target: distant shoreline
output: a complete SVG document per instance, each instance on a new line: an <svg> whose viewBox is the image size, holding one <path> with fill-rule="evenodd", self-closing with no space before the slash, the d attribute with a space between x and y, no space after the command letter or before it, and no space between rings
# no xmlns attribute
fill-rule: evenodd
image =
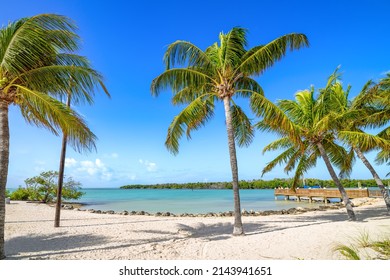
<svg viewBox="0 0 390 280"><path fill-rule="evenodd" d="M232 189L232 182L194 182L192 183L171 183L149 184L134 184L121 186L120 189ZM240 189L273 189L281 187L284 188L291 188L293 180L291 179L279 179L277 178L272 180L249 180L251 181L241 180L239 184ZM374 179L341 179L342 184L346 188L369 187L378 187ZM307 186L308 187L316 187L337 188L332 180L324 180L309 178L304 180L299 187ZM390 180L384 180L383 184L390 186Z"/></svg>

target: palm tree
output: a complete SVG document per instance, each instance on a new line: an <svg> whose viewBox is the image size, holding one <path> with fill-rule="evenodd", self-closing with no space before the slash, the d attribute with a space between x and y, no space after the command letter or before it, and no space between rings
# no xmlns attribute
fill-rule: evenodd
<svg viewBox="0 0 390 280"><path fill-rule="evenodd" d="M67 95L69 76L74 82L72 90L76 98L88 96L94 85L101 83L101 75L91 68L82 67L83 58L72 53L78 49L78 37L75 31L75 25L71 20L63 16L50 14L43 14L35 16L21 19L11 23L0 30L0 259L5 258L4 249L4 231L5 209L4 199L8 173L9 153L9 134L8 111L11 105L17 106L25 120L30 124L46 128L57 136L61 130L66 133L69 142L76 150L93 149L96 136L90 131L82 117L56 99Z"/></svg>
<svg viewBox="0 0 390 280"><path fill-rule="evenodd" d="M362 130L367 127L380 127L387 123L390 119L389 109L386 109L378 94L379 86L369 80L358 95L350 102L348 98L350 86L346 91L340 82L335 83L332 87L331 93L336 100L334 109L340 116L338 122L339 124L337 130L338 138L351 148L371 173L381 191L387 207L388 213L390 213L390 197L382 181L372 165L363 153L377 149L382 149L385 151L390 151L390 141L385 139L388 128L375 135L368 134Z"/></svg>
<svg viewBox="0 0 390 280"><path fill-rule="evenodd" d="M60 158L59 170L58 183L57 194L56 207L55 214L54 227L60 227L60 220L62 201L62 192L64 176L65 162L68 138L68 137L65 131L63 131L61 151ZM72 92L72 90L77 90L77 87L73 88L73 83L71 79L69 79L69 85L67 95L66 104L67 108L71 108L71 102L73 94L78 98L72 103L77 104L85 102L92 105L93 101L92 96L89 94L94 92L93 91L87 92L82 93L84 94L79 94L76 92ZM92 69L89 62L86 58L82 57L78 57L78 66L88 69ZM99 82L107 96L110 97L110 95L107 90L100 78L97 79ZM93 90L93 87L90 87L90 90ZM73 61L74 66L75 61Z"/></svg>
<svg viewBox="0 0 390 280"><path fill-rule="evenodd" d="M252 78L261 74L284 56L288 49L293 50L309 45L305 34L289 34L276 39L268 44L256 46L247 50L246 29L236 27L225 34L220 32L219 43L215 43L203 51L192 43L185 41L177 41L169 45L164 57L166 68L164 72L153 80L151 87L152 94L156 96L162 91L168 88L172 90L174 95L172 99L174 105L187 105L180 114L175 117L169 127L165 144L169 151L174 154L178 153L180 139L185 132L189 139L191 132L203 126L213 115L216 101L222 101L224 106L233 185L234 201L234 224L233 235L240 235L244 233L242 226L238 179L238 170L236 154L236 140L239 146L249 145L253 137L253 130L249 119L238 105L234 102L233 97L237 96L246 97L251 97L251 101L267 102L263 96L263 92L260 85ZM176 65L183 66L176 69Z"/></svg>
<svg viewBox="0 0 390 280"><path fill-rule="evenodd" d="M281 138L271 143L264 148L263 152L274 150L283 149L284 151L267 165L263 170L263 174L270 171L278 164L286 164L285 170L287 173L295 169L295 173L292 187L294 190L300 179L309 169L315 166L319 157L323 159L331 177L340 191L343 202L346 207L348 216L350 220L356 220L351 202L332 165L333 164L341 170L342 175L350 172L353 161L353 154L350 153L341 146L337 144L333 128L334 121L333 110L334 105L329 97L328 93L337 78L336 72L329 79L326 88L320 90L319 96L315 97L315 90L312 86L310 90L299 91L295 96L295 100L281 100L277 102L278 108L274 108L272 114L265 114L263 120L255 125L259 130L274 132L281 136Z"/></svg>

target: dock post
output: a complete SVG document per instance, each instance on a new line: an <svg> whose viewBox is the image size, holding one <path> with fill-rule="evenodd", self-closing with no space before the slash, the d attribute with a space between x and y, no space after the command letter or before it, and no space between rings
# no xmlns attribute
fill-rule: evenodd
<svg viewBox="0 0 390 280"><path fill-rule="evenodd" d="M327 204L328 202L328 201L327 197L324 197L324 203Z"/></svg>
<svg viewBox="0 0 390 280"><path fill-rule="evenodd" d="M309 197L309 203L312 203L313 202L312 197L309 196L308 199Z"/></svg>
<svg viewBox="0 0 390 280"><path fill-rule="evenodd" d="M301 200L300 196L297 196L297 201L300 202L301 202Z"/></svg>
<svg viewBox="0 0 390 280"><path fill-rule="evenodd" d="M289 200L289 196L287 194L285 197L285 200Z"/></svg>

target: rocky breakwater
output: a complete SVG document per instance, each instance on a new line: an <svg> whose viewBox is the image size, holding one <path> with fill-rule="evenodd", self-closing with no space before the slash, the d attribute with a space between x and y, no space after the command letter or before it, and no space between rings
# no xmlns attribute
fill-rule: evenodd
<svg viewBox="0 0 390 280"><path fill-rule="evenodd" d="M96 214L121 215L141 215L146 216L169 217L232 217L235 213L232 211L214 213L212 212L206 213L183 213L177 214L169 212L161 212L151 213L144 211L119 211L107 210L107 211L91 209L84 209L71 205L65 204L61 207L66 210L85 211ZM270 210L260 211L248 210L242 209L242 216L258 216L281 215L294 215L314 211L325 211L331 209L339 209L345 206L341 203L333 203L326 205L320 205L317 207L310 208L302 207L296 207L287 209L277 210ZM367 200L363 203L355 203L358 205L364 205L370 202Z"/></svg>

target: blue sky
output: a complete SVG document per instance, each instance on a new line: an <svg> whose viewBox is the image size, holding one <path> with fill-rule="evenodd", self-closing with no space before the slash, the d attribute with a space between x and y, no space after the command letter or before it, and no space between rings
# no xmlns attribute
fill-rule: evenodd
<svg viewBox="0 0 390 280"><path fill-rule="evenodd" d="M287 33L297 32L307 34L311 47L291 53L257 79L270 100L292 99L297 91L313 86L317 88L323 87L328 76L340 65L344 84L352 84L352 96L357 94L363 85L370 79L379 80L390 70L390 43L388 15L390 11L390 3L386 1L261 1L146 1L134 3L130 1L22 0L17 3L3 3L0 20L2 26L19 18L44 13L56 13L70 17L77 23L83 43L81 53L89 58L95 68L103 74L112 99L108 99L101 92L96 95L94 107L80 106L76 109L85 116L91 128L98 137L97 153L79 154L68 148L66 174L82 182L84 187L117 187L125 184L177 182L230 181L231 177L223 110L221 105L217 110L214 118L204 127L193 133L190 141L182 139L179 155L174 156L167 151L164 145L167 129L172 119L180 110L170 104L171 92L162 93L158 98L152 97L149 89L151 81L164 70L162 58L168 44L180 39L190 41L203 49L217 41L219 32L228 32L234 25L249 29L248 39L250 47L268 42ZM58 166L61 139L52 135L47 131L27 125L16 108L10 110L11 148L8 187L23 185L23 180L46 170L56 170ZM275 154L269 153L262 155L262 148L276 138L270 134L257 133L251 147L238 149L239 177L246 180L259 179L263 167ZM351 178L371 178L369 172L357 160ZM305 177L330 178L324 166L319 163ZM263 179L288 177L280 167L265 175ZM388 171L389 166L377 166L378 173L383 177ZM246 100L241 100L242 104L251 117Z"/></svg>

